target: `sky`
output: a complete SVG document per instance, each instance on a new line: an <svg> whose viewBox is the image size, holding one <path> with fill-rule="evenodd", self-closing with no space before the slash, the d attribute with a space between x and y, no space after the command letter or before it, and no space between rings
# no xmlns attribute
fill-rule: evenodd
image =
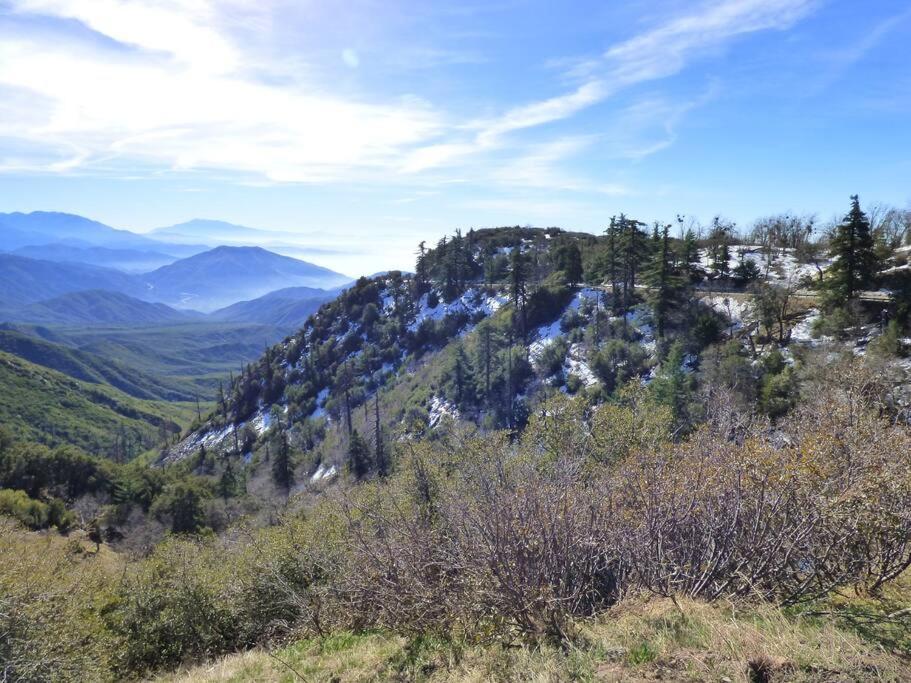
<svg viewBox="0 0 911 683"><path fill-rule="evenodd" d="M297 244L317 255L312 260L352 275L411 266L416 244L456 230L504 225L555 226L598 233L620 211L647 221L671 221L680 214L708 222L717 213L746 226L760 216L787 211L828 219L847 210L849 194L859 193L863 203L911 204L911 2L892 0L657 0L618 2L493 0L450 2L255 0L0 0L0 211L60 210L85 215L113 226L141 232L201 217L293 233Z"/></svg>

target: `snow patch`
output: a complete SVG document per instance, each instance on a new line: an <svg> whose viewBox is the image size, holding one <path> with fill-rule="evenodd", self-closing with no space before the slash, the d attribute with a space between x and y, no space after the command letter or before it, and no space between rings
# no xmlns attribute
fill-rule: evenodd
<svg viewBox="0 0 911 683"><path fill-rule="evenodd" d="M444 418L450 418L456 420L460 418L460 414L458 408L453 404L438 396L434 396L431 400L429 415L429 426L432 428L436 427Z"/></svg>
<svg viewBox="0 0 911 683"><path fill-rule="evenodd" d="M322 463L320 463L317 469L311 477L310 476L311 481L316 482L334 477L337 473L337 467L334 465L327 467Z"/></svg>

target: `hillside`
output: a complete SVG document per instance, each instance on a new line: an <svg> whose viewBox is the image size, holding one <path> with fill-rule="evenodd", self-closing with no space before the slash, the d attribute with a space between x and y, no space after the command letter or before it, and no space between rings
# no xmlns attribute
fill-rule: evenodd
<svg viewBox="0 0 911 683"><path fill-rule="evenodd" d="M173 262L178 258L158 251L127 249L118 249L94 246L80 246L64 243L51 243L21 247L11 252L15 255L36 259L60 262L74 262L116 269L126 272L146 272Z"/></svg>
<svg viewBox="0 0 911 683"><path fill-rule="evenodd" d="M23 334L80 351L136 372L186 396L198 395L203 400L213 400L218 385L232 372L236 372L244 363L260 356L264 348L281 338L286 333L272 326L243 323L208 322L204 321L149 327L111 327L99 326L51 327L23 324L11 326Z"/></svg>
<svg viewBox="0 0 911 683"><path fill-rule="evenodd" d="M489 428L510 428L522 425L540 396L556 389L590 392L593 397L635 376L647 376L656 362L656 347L647 307L636 304L622 318L610 316L600 290L572 288L559 278L524 295L518 311L511 300L508 270L511 250L521 253L529 281L545 282L559 272L561 253L570 245L597 243L595 237L556 230L509 229L470 232L464 239L465 272L451 278L446 272L452 242L426 254L423 277L434 277L434 281L393 273L361 280L318 311L301 330L270 350L238 378L220 415L214 416L212 427L190 436L165 457L170 460L186 457L204 443L208 449L232 447L225 421L263 432L275 407L294 425L329 423L335 427L326 434L325 448L309 453L310 462L322 461L340 467L347 426L364 431L373 421L356 408L367 405L378 390L384 429L419 434L438 424L444 415L461 416ZM633 349L621 376L602 355L603 345L582 331L593 324L602 330L603 342L616 335L621 354ZM697 304L680 311L679 317L698 316L703 309ZM464 370L463 386L453 378ZM468 365L474 368L470 383Z"/></svg>
<svg viewBox="0 0 911 683"><path fill-rule="evenodd" d="M30 614L67 614L51 642L103 679L145 679L165 671L185 680L384 676L418 680L560 678L788 680L901 680L908 667L908 570L911 566L911 366L902 249L883 250L846 294L839 252L817 246L670 234L621 216L603 236L516 227L458 233L420 251L413 276L394 271L360 279L310 316L301 328L235 369L229 383L218 384L211 412L146 456L152 466L105 469L103 492L70 455L52 453L39 462L66 462L37 487L22 464L32 451L23 442L0 449L0 479L21 490L1 497L0 505L32 529L69 528L68 510L92 509L96 556L113 546L129 553L114 572L94 564L92 592L54 592L70 575L62 572ZM236 327L225 322L191 338L201 324L134 330L34 327L33 334L154 364L205 362L198 345L225 333L227 353L255 350ZM40 620L29 632L22 642L42 643L49 629ZM23 668L39 656L17 647L14 660ZM6 582L18 590L29 583L13 570Z"/></svg>
<svg viewBox="0 0 911 683"><path fill-rule="evenodd" d="M195 395L188 387L177 381L170 382L160 377L154 377L122 364L115 360L99 356L23 333L10 326L0 327L0 350L19 357L31 363L57 371L75 379L94 384L107 384L131 396L141 399L173 401L194 401Z"/></svg>
<svg viewBox="0 0 911 683"><path fill-rule="evenodd" d="M52 325L84 325L88 326L113 325L145 326L175 324L203 318L191 311L178 311L160 303L152 303L140 300L119 292L100 290L88 290L68 293L57 297L33 303L16 310L9 319L16 322Z"/></svg>
<svg viewBox="0 0 911 683"><path fill-rule="evenodd" d="M134 399L108 386L86 383L49 369L36 365L5 352L0 352L0 423L16 437L52 446L67 444L79 447L87 452L123 459L131 459L159 442L163 436L180 430L174 419L184 410L164 404Z"/></svg>
<svg viewBox="0 0 911 683"><path fill-rule="evenodd" d="M0 301L6 306L19 306L52 298L72 292L87 290L106 290L136 296L142 296L141 284L132 276L116 270L83 264L47 261L0 253Z"/></svg>
<svg viewBox="0 0 911 683"><path fill-rule="evenodd" d="M205 311L215 310L239 301L251 299L275 290L293 285L320 288L333 288L349 282L350 278L314 264L273 253L258 247L220 247L179 261L143 275L140 279L146 290L145 298L149 298L182 308L193 308Z"/></svg>
<svg viewBox="0 0 911 683"><path fill-rule="evenodd" d="M318 310L321 304L334 298L338 295L338 290L328 290L306 287L291 287L276 290L254 300L238 302L209 314L212 319L219 320L273 325L291 331L299 329L311 314Z"/></svg>

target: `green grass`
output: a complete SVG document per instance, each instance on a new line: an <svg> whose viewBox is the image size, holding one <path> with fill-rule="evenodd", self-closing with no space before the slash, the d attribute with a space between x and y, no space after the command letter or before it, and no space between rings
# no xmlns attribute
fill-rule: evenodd
<svg viewBox="0 0 911 683"><path fill-rule="evenodd" d="M832 618L823 620L785 613L771 605L709 605L688 600L632 599L596 619L578 623L579 639L566 647L489 644L471 645L421 637L410 639L387 633L340 633L321 638L309 638L272 651L253 650L163 676L160 680L185 683L322 680L343 682L396 680L405 681L645 681L650 680L701 681L729 680L733 683L749 683L755 680L816 682L833 681L906 681L911 665L906 656L888 649ZM757 671L767 671L771 678L757 678Z"/></svg>

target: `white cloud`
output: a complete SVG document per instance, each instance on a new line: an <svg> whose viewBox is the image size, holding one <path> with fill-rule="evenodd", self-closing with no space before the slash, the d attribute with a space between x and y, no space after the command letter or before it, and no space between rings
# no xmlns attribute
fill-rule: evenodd
<svg viewBox="0 0 911 683"><path fill-rule="evenodd" d="M0 123L0 135L67 151L65 169L120 157L180 169L219 169L261 176L273 181L318 181L335 179L353 171L388 166L411 145L428 140L442 129L437 112L412 97L376 104L325 92L313 85L273 84L247 76L239 67L245 55L214 28L215 7L200 0L177 4L99 0L97 4L56 0L24 0L16 5L19 11L40 11L78 20L114 40L143 49L139 52L112 52L107 48L74 40L48 41L45 36L7 35L0 45L0 88L6 91L30 93ZM37 167L53 171L64 170L59 159L50 166L38 159Z"/></svg>
<svg viewBox="0 0 911 683"><path fill-rule="evenodd" d="M0 167L58 172L105 169L128 161L135 168L219 171L240 174L245 182L320 182L350 180L403 178L435 169L487 163L494 153L514 155L513 165L495 159L494 180L521 185L592 189L591 185L560 174L555 165L574 152L564 138L531 146L522 142L520 132L565 120L607 99L622 87L675 74L697 55L745 32L788 27L812 8L812 0L727 0L710 2L613 47L586 63L585 81L568 92L507 109L503 113L465 121L414 97L387 95L383 99L359 97L356 89L315 80L306 68L289 74L289 59L263 57L238 38L236 14L246 4L236 0L13 0L7 4L22 17L38 14L80 22L109 41L88 40L83 34L17 31L0 37L0 137L17 141L12 155L6 145ZM341 62L352 68L360 66L360 56L352 47L341 50ZM268 2L257 8L257 25L267 25ZM602 191L618 192L623 188L605 185Z"/></svg>
<svg viewBox="0 0 911 683"><path fill-rule="evenodd" d="M733 37L761 30L788 28L817 5L817 0L716 0L701 5L693 12L668 21L654 29L642 33L609 49L600 58L580 60L568 68L571 75L584 76L586 81L570 92L511 109L498 117L473 123L470 127L479 130L472 139L456 143L436 144L413 152L405 166L406 171L422 170L461 161L468 156L504 146L503 138L509 133L560 121L603 101L622 88L673 75L681 71L691 59L706 50L717 48ZM671 144L672 140L652 147L635 156L651 154ZM672 138L672 122L667 128Z"/></svg>

